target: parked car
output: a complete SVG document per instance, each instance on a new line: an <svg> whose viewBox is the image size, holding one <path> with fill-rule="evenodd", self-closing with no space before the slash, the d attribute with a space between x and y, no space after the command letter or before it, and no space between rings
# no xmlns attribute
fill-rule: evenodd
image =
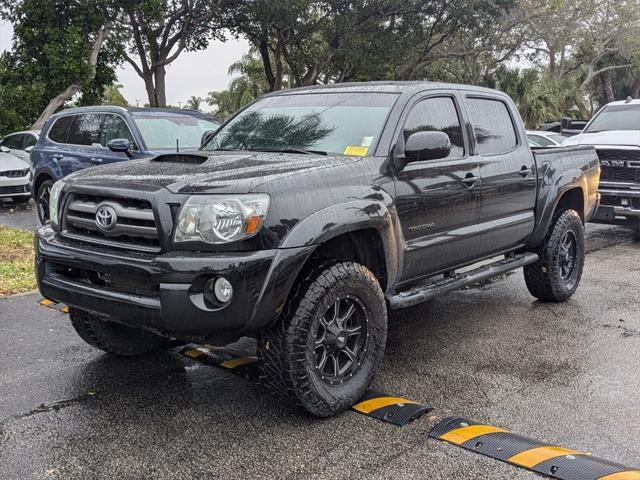
<svg viewBox="0 0 640 480"><path fill-rule="evenodd" d="M565 145L594 145L600 159L602 171L600 181L601 204L592 221L598 223L627 225L635 230L636 237L640 240L640 99L633 100L629 98L625 101L618 101L608 104L599 110L581 134L566 140Z"/></svg>
<svg viewBox="0 0 640 480"><path fill-rule="evenodd" d="M562 135L554 132L542 131L527 131L527 137L538 145L544 147L553 147L561 145L567 137L565 137Z"/></svg>
<svg viewBox="0 0 640 480"><path fill-rule="evenodd" d="M16 132L8 135L0 139L0 147L4 147L9 149L13 155L18 157L30 163L30 152L36 144L40 134L40 130L30 130L26 131Z"/></svg>
<svg viewBox="0 0 640 480"><path fill-rule="evenodd" d="M588 122L587 120L582 120L567 118L563 118L560 120L546 123L541 126L539 130L544 131L555 132L567 137L579 134L585 127Z"/></svg>
<svg viewBox="0 0 640 480"><path fill-rule="evenodd" d="M8 199L16 203L24 203L28 201L30 197L30 184L31 174L29 164L22 159L16 156L6 147L0 145L0 199Z"/></svg>
<svg viewBox="0 0 640 480"><path fill-rule="evenodd" d="M170 337L225 345L245 335L257 337L258 363L268 388L286 401L319 416L331 416L353 405L370 385L383 356L387 332L387 308L405 308L523 266L526 284L533 297L559 303L571 297L580 283L584 261L584 222L590 219L597 205L598 159L592 146L531 150L516 106L506 94L488 89L433 83L373 83L313 87L277 92L260 98L225 123L200 151L170 154L78 172L56 183L51 191L51 223L36 232L37 281L44 297L70 306L70 320L81 338L92 346L119 356L141 355L165 346Z"/></svg>
<svg viewBox="0 0 640 480"><path fill-rule="evenodd" d="M203 134L217 127L219 123L212 117L197 111L184 109L149 109L103 106L99 107L86 107L64 110L51 117L44 126L41 137L30 154L34 172L33 193L41 223L48 221L49 199L51 187L55 181L79 169L133 159L148 158L164 152L196 149L200 147Z"/></svg>

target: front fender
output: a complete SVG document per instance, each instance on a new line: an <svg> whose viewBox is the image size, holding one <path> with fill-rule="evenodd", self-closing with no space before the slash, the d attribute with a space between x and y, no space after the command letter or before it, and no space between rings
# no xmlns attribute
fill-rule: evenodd
<svg viewBox="0 0 640 480"><path fill-rule="evenodd" d="M289 232L282 242L280 248L292 248L313 245L320 245L333 238L346 233L367 229L376 229L382 241L387 274L387 285L395 284L398 272L399 262L397 238L397 216L390 202L384 203L385 196L381 194L376 194L376 200L368 199L356 200L328 207L309 216L297 224L293 230Z"/></svg>

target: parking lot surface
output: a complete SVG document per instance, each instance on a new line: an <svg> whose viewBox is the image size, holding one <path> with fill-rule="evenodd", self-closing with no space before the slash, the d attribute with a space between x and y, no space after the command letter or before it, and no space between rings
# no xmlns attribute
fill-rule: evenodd
<svg viewBox="0 0 640 480"><path fill-rule="evenodd" d="M270 397L261 385L170 351L140 359L116 359L92 349L79 339L63 313L41 307L36 293L0 299L0 479L55 478L387 478L477 479L534 479L538 475L427 437L436 421L450 415L459 415L544 441L586 452L634 467L640 466L640 329L640 247L624 229L589 226L586 270L578 293L566 304L537 303L528 293L520 271L478 287L451 294L411 309L391 313L386 357L375 384L378 389L431 405L435 410L402 428L351 412L323 421L293 412Z"/></svg>

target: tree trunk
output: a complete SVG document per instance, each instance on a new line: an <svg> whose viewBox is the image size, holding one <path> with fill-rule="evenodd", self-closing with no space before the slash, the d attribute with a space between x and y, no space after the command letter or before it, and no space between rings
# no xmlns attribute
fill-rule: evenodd
<svg viewBox="0 0 640 480"><path fill-rule="evenodd" d="M155 80L155 95L156 107L163 108L167 106L166 101L166 70L164 66L161 66L156 69L154 76Z"/></svg>
<svg viewBox="0 0 640 480"><path fill-rule="evenodd" d="M96 75L96 67L100 50L110 33L113 25L113 21L108 21L101 30L97 32L96 37L91 47L91 51L89 60L90 70L87 76L83 79L72 83L66 88L52 99L31 128L35 130L41 130L48 119L52 115L69 100L80 91L82 82L88 82L93 80Z"/></svg>
<svg viewBox="0 0 640 480"><path fill-rule="evenodd" d="M261 39L258 47L261 57L265 74L266 79L269 86L269 91L272 92L276 90L275 85L275 76L274 76L269 55L268 44L266 39Z"/></svg>
<svg viewBox="0 0 640 480"><path fill-rule="evenodd" d="M631 93L632 98L636 99L640 99L640 79L637 79L632 86Z"/></svg>
<svg viewBox="0 0 640 480"><path fill-rule="evenodd" d="M611 78L609 73L604 73L600 75L602 92L605 99L607 104L608 103L615 101L615 96L613 90Z"/></svg>

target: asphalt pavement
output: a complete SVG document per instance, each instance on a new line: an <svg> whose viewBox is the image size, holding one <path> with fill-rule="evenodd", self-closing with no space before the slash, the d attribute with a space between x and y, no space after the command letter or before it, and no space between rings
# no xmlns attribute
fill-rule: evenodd
<svg viewBox="0 0 640 480"><path fill-rule="evenodd" d="M78 339L65 314L39 306L40 295L33 293L0 299L0 479L62 478L66 479L325 478L533 479L541 476L427 437L438 420L450 415L460 415L547 442L582 451L638 468L640 461L640 246L625 229L589 226L586 272L576 295L564 305L537 302L528 294L520 271L476 288L457 292L408 310L392 312L386 357L375 384L378 389L428 404L435 410L402 428L352 412L324 421L294 412L270 397L261 385L170 351L139 359L116 359L91 348Z"/></svg>
<svg viewBox="0 0 640 480"><path fill-rule="evenodd" d="M24 204L15 204L12 202L4 199L0 199L0 226L5 226L29 230L35 230L40 224L37 215L35 204L32 200Z"/></svg>

